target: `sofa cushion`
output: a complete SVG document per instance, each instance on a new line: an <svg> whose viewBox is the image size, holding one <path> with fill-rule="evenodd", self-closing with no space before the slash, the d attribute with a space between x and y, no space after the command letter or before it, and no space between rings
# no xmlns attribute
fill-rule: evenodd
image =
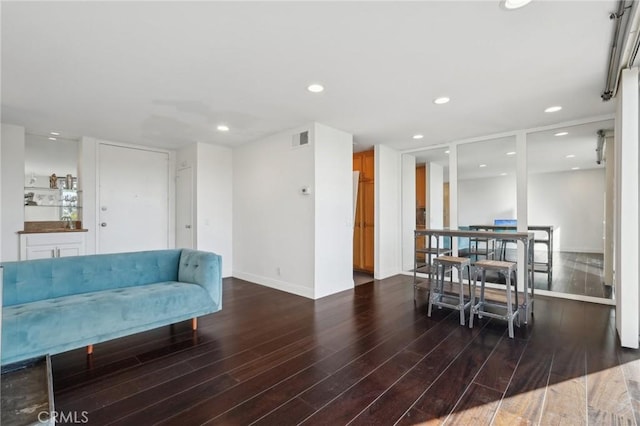
<svg viewBox="0 0 640 426"><path fill-rule="evenodd" d="M148 329L154 326L181 321L193 317L206 314L214 311L210 297L201 285L171 281L153 284L87 293L61 297L5 307L3 313L2 352L2 364L8 363L14 360L38 356L46 353L55 354L91 343L97 343Z"/></svg>
<svg viewBox="0 0 640 426"><path fill-rule="evenodd" d="M57 258L3 263L4 271L4 307L47 299L57 298L82 293L88 293L110 289L142 285L167 281L177 281L179 260L182 250L175 249L128 253L93 255L78 257Z"/></svg>

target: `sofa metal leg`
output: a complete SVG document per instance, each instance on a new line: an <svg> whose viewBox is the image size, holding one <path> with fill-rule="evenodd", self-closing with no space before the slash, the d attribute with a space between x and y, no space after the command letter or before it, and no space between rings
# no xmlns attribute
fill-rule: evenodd
<svg viewBox="0 0 640 426"><path fill-rule="evenodd" d="M87 355L92 355L93 353L93 345L88 345L87 348Z"/></svg>
<svg viewBox="0 0 640 426"><path fill-rule="evenodd" d="M197 318L192 318L192 329L193 331L197 330Z"/></svg>

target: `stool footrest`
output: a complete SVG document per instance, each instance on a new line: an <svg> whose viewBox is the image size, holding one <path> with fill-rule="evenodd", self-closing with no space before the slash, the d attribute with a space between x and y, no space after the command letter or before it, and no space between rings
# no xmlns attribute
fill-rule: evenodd
<svg viewBox="0 0 640 426"><path fill-rule="evenodd" d="M471 300L466 301L463 305L444 302L439 300L432 300L431 303L436 306L441 307L445 307L450 309L461 310L465 310L470 307L471 307L472 303ZM443 297L448 297L453 298L451 299L457 298L453 296L445 296ZM434 298L438 299L438 296L434 296Z"/></svg>
<svg viewBox="0 0 640 426"><path fill-rule="evenodd" d="M503 314L499 314L481 309L485 306L491 306L501 308L506 308L502 305L498 305L485 303L484 304L480 303L471 307L471 313L489 317L497 319L500 319L508 321L517 317L519 318L519 311L517 308L510 313Z"/></svg>

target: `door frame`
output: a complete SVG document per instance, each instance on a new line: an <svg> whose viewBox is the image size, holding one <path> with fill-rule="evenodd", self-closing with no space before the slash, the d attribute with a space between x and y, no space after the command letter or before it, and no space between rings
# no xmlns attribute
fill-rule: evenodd
<svg viewBox="0 0 640 426"><path fill-rule="evenodd" d="M100 225L100 202L101 198L100 189L100 146L105 145L123 148L127 148L150 152L167 154L169 160L167 166L168 168L167 181L168 194L166 207L167 209L167 248L175 248L175 183L176 169L175 164L176 160L175 151L147 146L101 140L96 140L95 161L95 215L93 219L95 232L95 242L96 254L100 254L100 233L98 232Z"/></svg>

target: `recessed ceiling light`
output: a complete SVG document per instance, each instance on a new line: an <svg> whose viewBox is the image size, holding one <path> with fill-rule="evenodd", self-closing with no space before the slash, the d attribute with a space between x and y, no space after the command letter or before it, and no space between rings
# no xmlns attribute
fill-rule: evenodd
<svg viewBox="0 0 640 426"><path fill-rule="evenodd" d="M229 131L229 127L226 125L225 125L222 124L217 126L217 130L223 132Z"/></svg>
<svg viewBox="0 0 640 426"><path fill-rule="evenodd" d="M50 132L51 135L58 136L61 134L57 132Z"/></svg>
<svg viewBox="0 0 640 426"><path fill-rule="evenodd" d="M58 139L54 137L48 137L48 139L54 141Z"/></svg>
<svg viewBox="0 0 640 426"><path fill-rule="evenodd" d="M552 106L545 109L544 112L549 113L560 111L563 108L560 106Z"/></svg>
<svg viewBox="0 0 640 426"><path fill-rule="evenodd" d="M445 154L449 154L450 152L451 151L447 150L446 149Z"/></svg>
<svg viewBox="0 0 640 426"><path fill-rule="evenodd" d="M504 0L500 1L500 6L504 9L509 10L513 10L521 8L525 6L531 2L531 0Z"/></svg>
<svg viewBox="0 0 640 426"><path fill-rule="evenodd" d="M485 164L480 164L479 166L480 168L484 168L488 166Z"/></svg>
<svg viewBox="0 0 640 426"><path fill-rule="evenodd" d="M425 136L421 134L415 134L413 137L413 139L421 139Z"/></svg>
<svg viewBox="0 0 640 426"><path fill-rule="evenodd" d="M568 132L564 131L563 132L559 132L554 134L554 136L563 136L568 135Z"/></svg>
<svg viewBox="0 0 640 426"><path fill-rule="evenodd" d="M439 97L433 100L434 103L439 105L448 103L450 100L450 98L448 97Z"/></svg>
<svg viewBox="0 0 640 426"><path fill-rule="evenodd" d="M499 175L501 176L507 176L507 174L508 173L504 172Z"/></svg>
<svg viewBox="0 0 640 426"><path fill-rule="evenodd" d="M566 155L566 158L573 158L576 156L573 154L570 154Z"/></svg>
<svg viewBox="0 0 640 426"><path fill-rule="evenodd" d="M319 93L323 91L324 91L324 87L320 84L316 83L312 84L310 84L307 88L308 91L315 93Z"/></svg>
<svg viewBox="0 0 640 426"><path fill-rule="evenodd" d="M572 170L578 170L581 168L579 167L572 167L571 171Z"/></svg>
<svg viewBox="0 0 640 426"><path fill-rule="evenodd" d="M506 153L507 156L511 156L516 155L516 152L512 151Z"/></svg>

